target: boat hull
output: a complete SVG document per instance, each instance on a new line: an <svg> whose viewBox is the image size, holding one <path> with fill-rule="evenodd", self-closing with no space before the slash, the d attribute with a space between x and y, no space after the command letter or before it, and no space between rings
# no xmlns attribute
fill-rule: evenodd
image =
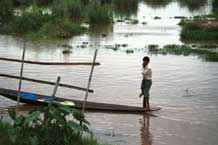
<svg viewBox="0 0 218 145"><path fill-rule="evenodd" d="M149 109L141 108L143 107L129 106L123 105L109 104L103 103L87 102L86 105L86 110L95 111L108 112L112 112L131 113L141 113L149 111L156 111L162 109L159 107L154 107ZM21 92L20 102L36 106L40 105L45 106L49 104L51 97L43 95L33 93L25 92ZM56 104L64 104L64 105L79 109L81 109L83 104L83 101L77 100L67 99L65 98L55 97L54 102ZM15 101L17 100L18 92L19 91L1 88L0 89L0 95Z"/></svg>

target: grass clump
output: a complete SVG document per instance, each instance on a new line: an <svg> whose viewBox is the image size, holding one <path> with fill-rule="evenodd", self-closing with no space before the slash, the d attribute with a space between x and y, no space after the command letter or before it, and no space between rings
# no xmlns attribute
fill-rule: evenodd
<svg viewBox="0 0 218 145"><path fill-rule="evenodd" d="M166 45L162 47L164 48L153 47L149 47L149 53L159 55L157 54L167 55L167 54L172 55L176 55L191 56L189 55L197 56L201 59L205 60L206 61L211 61L218 62L218 52L214 52L210 50L201 48L195 48L189 45L178 45L173 44L169 45Z"/></svg>
<svg viewBox="0 0 218 145"><path fill-rule="evenodd" d="M55 38L67 38L84 33L85 33L87 28L81 27L82 23L87 22L91 24L109 24L113 22L113 16L112 9L111 5L102 4L98 1L80 0L37 0L39 1L31 0L26 0L22 1L18 0L1 0L0 5L4 5L4 7L0 7L0 33L19 36L26 36L31 39L40 38L46 39ZM14 13L15 9L17 9L18 13Z"/></svg>
<svg viewBox="0 0 218 145"><path fill-rule="evenodd" d="M28 35L32 38L41 38L45 39L52 38L61 38L59 39L69 38L75 35L81 34L85 32L86 32L87 29L86 28L79 25L80 24L73 23L68 19L56 19L51 21L50 21L46 23L35 33L29 33Z"/></svg>
<svg viewBox="0 0 218 145"><path fill-rule="evenodd" d="M20 36L24 36L31 39L41 39L66 38L86 32L86 28L82 27L79 23L73 23L73 22L70 18L66 17L60 18L48 13L43 12L43 10L35 6L23 12L21 16L17 16L7 25L5 25L1 28L0 29L1 33L16 35Z"/></svg>
<svg viewBox="0 0 218 145"><path fill-rule="evenodd" d="M206 18L198 18L196 19L188 19L182 20L181 24L182 28L181 34L180 34L182 39L185 40L218 40L218 20L210 20Z"/></svg>
<svg viewBox="0 0 218 145"><path fill-rule="evenodd" d="M43 24L52 19L52 17L51 16L47 14L43 14L42 10L35 8L34 8L30 11L26 11L20 16L15 17L15 18L12 25L14 32L21 34L23 33L27 33L31 31L35 32L39 30L43 25Z"/></svg>
<svg viewBox="0 0 218 145"><path fill-rule="evenodd" d="M8 111L13 123L10 124L1 120L0 121L0 143L6 145L53 145L100 145L92 136L93 136L89 126L89 122L85 118L84 114L78 110L67 107L65 106L59 105L55 107L51 106L41 108L37 108L37 109L28 113L28 115L17 115L14 110Z"/></svg>

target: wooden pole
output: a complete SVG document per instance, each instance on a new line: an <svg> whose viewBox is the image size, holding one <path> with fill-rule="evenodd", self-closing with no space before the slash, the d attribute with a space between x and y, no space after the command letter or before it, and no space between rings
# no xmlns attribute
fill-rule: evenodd
<svg viewBox="0 0 218 145"><path fill-rule="evenodd" d="M22 57L22 61L20 73L20 77L19 81L18 92L17 100L16 111L18 114L19 110L20 96L21 92L22 80L23 76L24 62L25 57L26 43L25 39L24 38L24 43Z"/></svg>
<svg viewBox="0 0 218 145"><path fill-rule="evenodd" d="M96 61L97 54L97 50L96 48L94 55L93 61L91 69L89 78L87 87L84 102L83 100L82 112L85 112L86 101L87 101L89 91L88 91L90 87L92 77L94 68L95 61Z"/></svg>
<svg viewBox="0 0 218 145"><path fill-rule="evenodd" d="M92 63L90 62L44 62L34 61L30 61L24 60L24 63L32 64L43 65L92 65ZM23 61L18 59L8 58L0 57L0 60L5 61L17 62L21 62ZM100 65L100 63L98 62L96 62L95 65Z"/></svg>
<svg viewBox="0 0 218 145"><path fill-rule="evenodd" d="M33 82L45 84L51 85L55 85L57 83L42 80L34 79L30 78L22 77L22 80ZM76 86L69 85L65 84L61 84L60 82L59 86L68 88L72 89L76 89L81 91L85 91L88 89L80 87ZM20 77L6 74L1 74L0 72L0 77L4 77L16 79L20 79ZM90 89L89 88L89 92L92 93L95 91Z"/></svg>
<svg viewBox="0 0 218 145"><path fill-rule="evenodd" d="M51 106L55 97L59 84L61 77L60 79L60 75L57 79L56 84L51 97L52 97L50 102L49 105L50 106Z"/></svg>

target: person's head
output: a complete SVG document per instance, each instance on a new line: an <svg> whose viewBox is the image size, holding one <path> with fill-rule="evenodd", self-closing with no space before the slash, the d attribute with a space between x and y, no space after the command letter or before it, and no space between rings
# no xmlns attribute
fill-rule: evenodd
<svg viewBox="0 0 218 145"><path fill-rule="evenodd" d="M143 66L144 68L149 64L150 60L151 59L147 56L146 55L143 59Z"/></svg>

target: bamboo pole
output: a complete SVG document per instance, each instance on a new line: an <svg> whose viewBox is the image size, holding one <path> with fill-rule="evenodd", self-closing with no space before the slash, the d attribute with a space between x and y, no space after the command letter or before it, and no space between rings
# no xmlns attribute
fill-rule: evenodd
<svg viewBox="0 0 218 145"><path fill-rule="evenodd" d="M92 65L92 63L90 62L45 62L31 61L24 60L24 63L32 64L43 65ZM23 61L18 59L8 58L0 57L0 60L6 61L17 62L21 62ZM96 62L95 65L100 65L100 63L98 62Z"/></svg>
<svg viewBox="0 0 218 145"><path fill-rule="evenodd" d="M96 61L97 54L97 50L96 48L94 55L93 61L90 73L87 87L85 97L83 102L82 111L83 112L85 112L86 103L88 98L88 95L89 91L88 91L90 87L92 77L94 68L95 61Z"/></svg>
<svg viewBox="0 0 218 145"><path fill-rule="evenodd" d="M53 103L53 101L55 97L59 84L61 77L60 79L60 75L57 79L54 90L53 91L52 96L50 97L52 97L50 102L49 105L50 107Z"/></svg>
<svg viewBox="0 0 218 145"><path fill-rule="evenodd" d="M34 79L30 78L22 77L22 80L33 82L45 84L51 85L55 85L57 83L42 80ZM88 89L76 86L69 85L65 84L61 84L60 82L59 86L62 87L64 87L72 89L76 89L81 91L85 91ZM4 77L16 79L20 79L20 77L6 74L1 74L0 72L0 77ZM92 93L95 91L90 89L88 90L91 94Z"/></svg>
<svg viewBox="0 0 218 145"><path fill-rule="evenodd" d="M24 62L25 56L26 46L26 42L24 38L24 43L22 57L22 61L21 65L20 76L18 90L17 102L16 109L17 114L19 111L20 96L21 92L22 80L23 76Z"/></svg>

